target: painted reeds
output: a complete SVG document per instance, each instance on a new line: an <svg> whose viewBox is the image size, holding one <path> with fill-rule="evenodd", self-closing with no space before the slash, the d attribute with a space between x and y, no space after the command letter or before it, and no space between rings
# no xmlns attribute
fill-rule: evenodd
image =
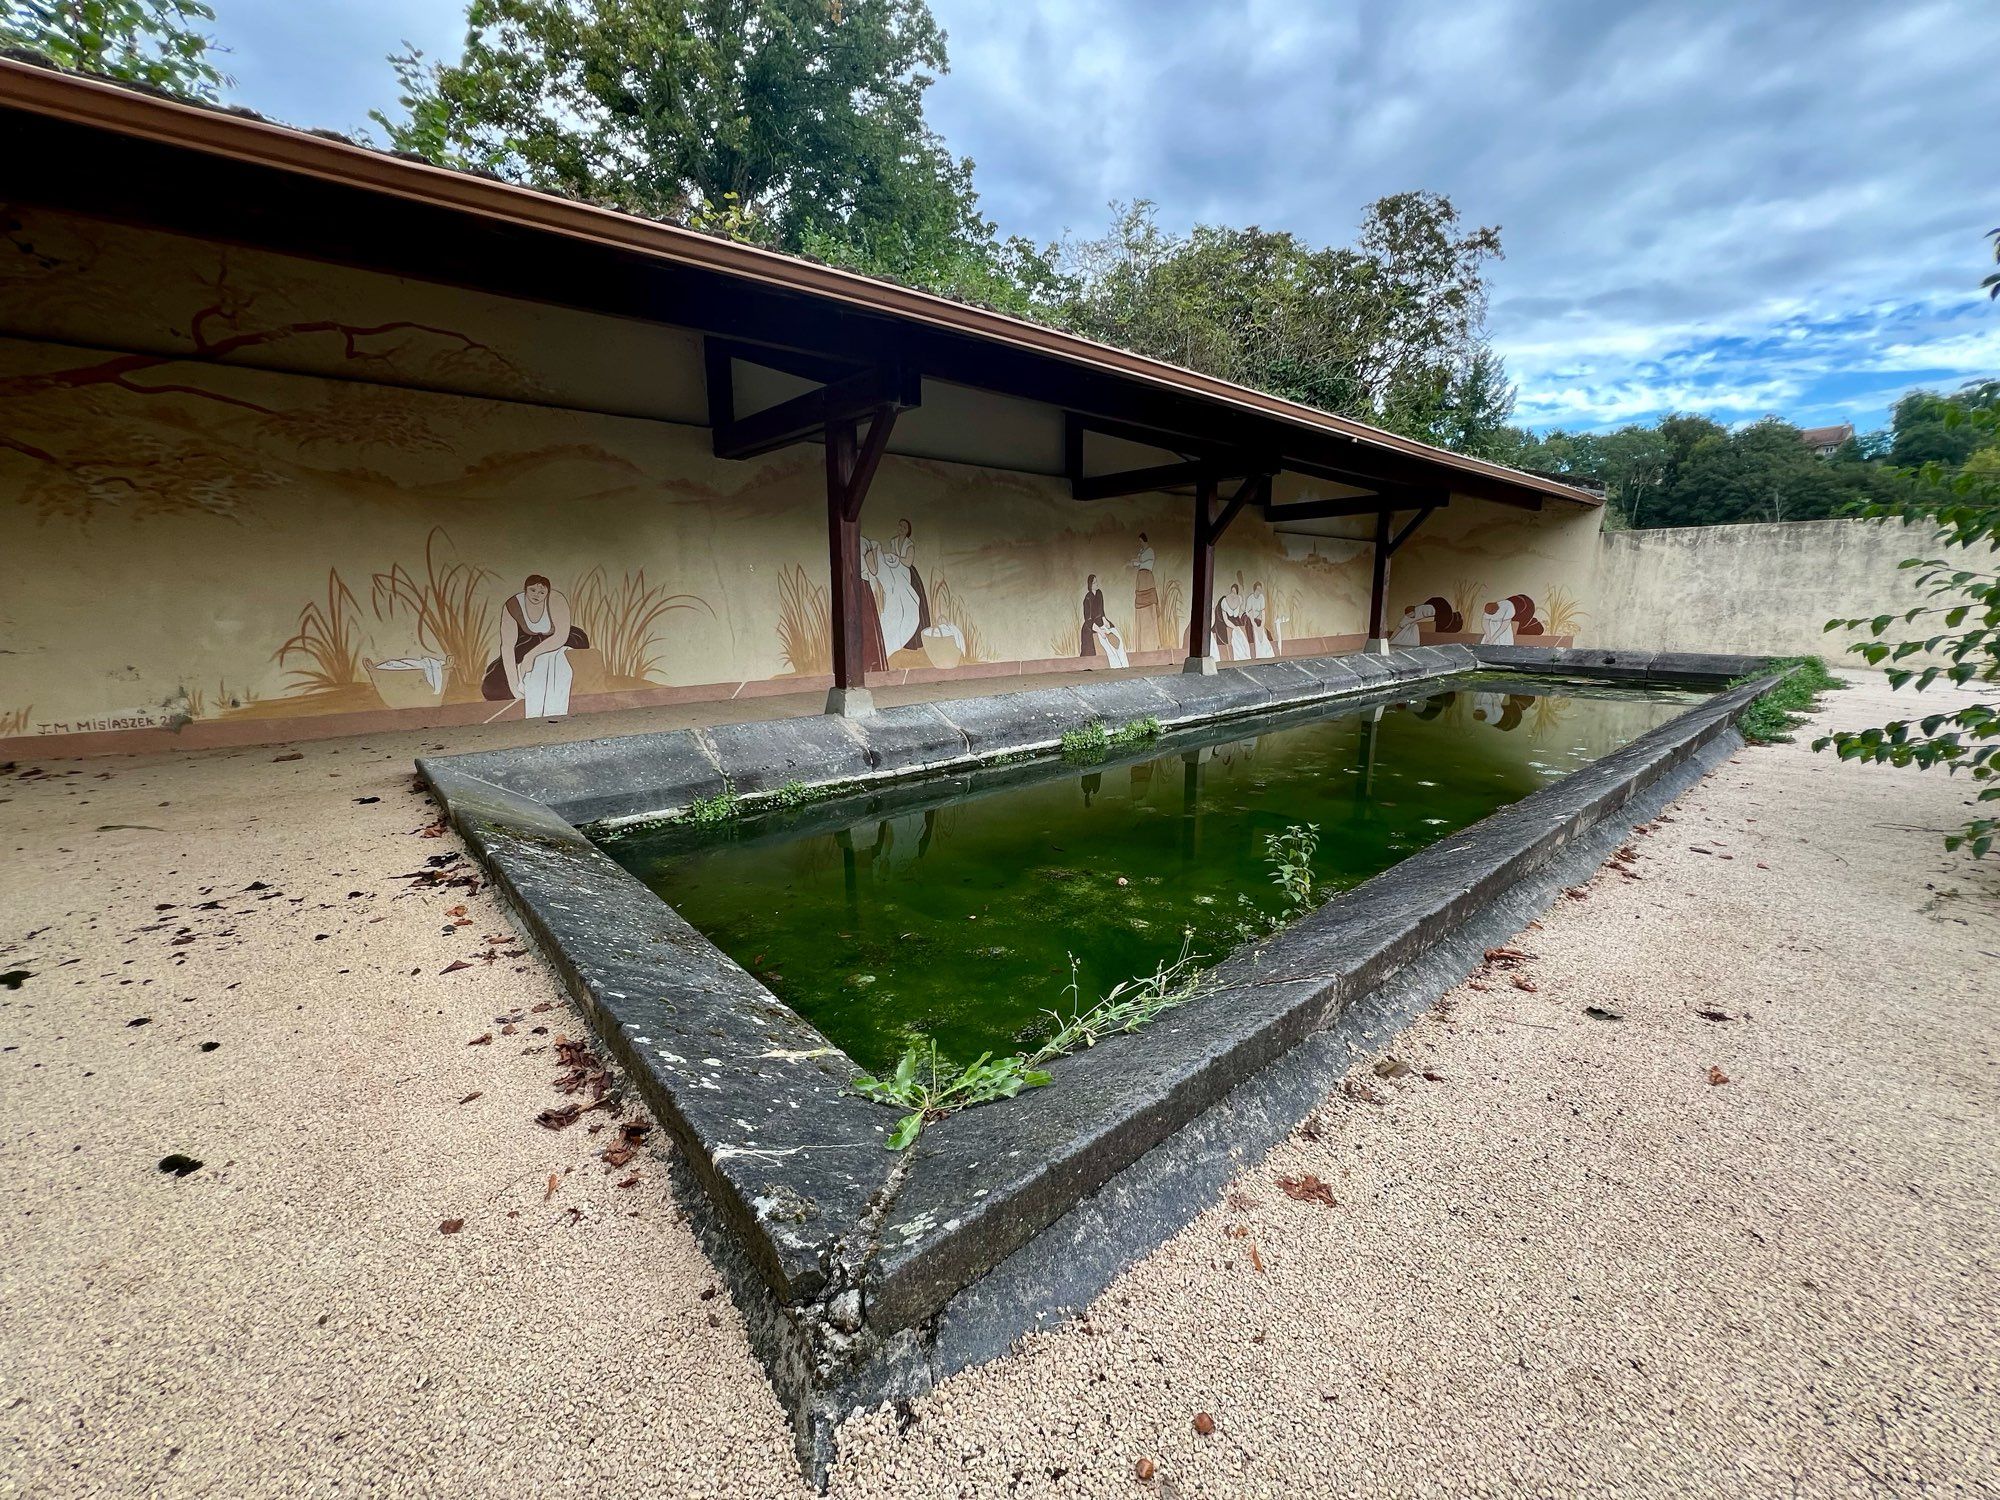
<svg viewBox="0 0 2000 1500"><path fill-rule="evenodd" d="M282 667L297 657L303 664L287 667L288 694L301 695L338 689L361 681L360 640L351 615L358 608L355 598L335 569L329 569L325 601L311 601L300 611L298 631L274 652L274 661Z"/></svg>
<svg viewBox="0 0 2000 1500"><path fill-rule="evenodd" d="M812 582L801 565L785 565L779 572L779 609L777 627L783 656L791 673L807 676L829 673L833 667L827 588Z"/></svg>
<svg viewBox="0 0 2000 1500"><path fill-rule="evenodd" d="M666 593L662 586L648 584L644 570L624 573L616 586L611 584L602 565L576 579L569 596L572 623L584 630L592 646L601 654L608 677L648 681L661 662L652 649L660 636L660 622L672 611L695 608L714 613L708 603L695 595Z"/></svg>
<svg viewBox="0 0 2000 1500"><path fill-rule="evenodd" d="M1552 635L1575 635L1588 616L1580 607L1575 595L1561 584L1551 584L1547 594L1543 616L1546 629Z"/></svg>
<svg viewBox="0 0 2000 1500"><path fill-rule="evenodd" d="M449 661L447 696L476 698L487 659L497 648L490 606L479 598L480 586L497 575L463 561L443 562L439 552L452 546L442 527L432 528L425 543L425 574L421 580L396 563L386 572L373 575L370 603L378 619L391 619L402 609L414 618L420 647Z"/></svg>

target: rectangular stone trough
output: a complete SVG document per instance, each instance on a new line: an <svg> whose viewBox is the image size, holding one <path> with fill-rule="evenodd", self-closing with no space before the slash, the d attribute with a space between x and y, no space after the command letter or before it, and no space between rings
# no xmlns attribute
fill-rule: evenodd
<svg viewBox="0 0 2000 1500"><path fill-rule="evenodd" d="M588 839L580 826L671 815L727 789L749 800L790 786L860 789L1054 751L1068 729L1153 718L1166 728L1340 702L1393 700L1481 667L1708 686L1761 669L1762 658L1448 645L1358 657L1270 661L1211 674L1078 681L1074 686L893 708L863 719L797 718L423 759L417 763L459 831L588 1015L599 1039L678 1143L685 1205L726 1277L794 1428L805 1472L823 1477L838 1422L856 1408L916 1391L1081 1301L1208 1202L1213 1164L1200 1156L1166 1172L1178 1134L1194 1140L1225 1110L1256 1120L1230 1132L1239 1151L1279 1138L1333 1081L1312 1072L1313 1047L1430 964L1438 993L1472 966L1448 955L1529 898L1602 858L1602 844L1736 743L1734 719L1772 679L1721 691L1625 747L1431 846L1207 971L1197 997L1144 1029L1055 1062L1056 1085L938 1121L902 1154L883 1148L896 1114L850 1091L857 1066Z"/></svg>

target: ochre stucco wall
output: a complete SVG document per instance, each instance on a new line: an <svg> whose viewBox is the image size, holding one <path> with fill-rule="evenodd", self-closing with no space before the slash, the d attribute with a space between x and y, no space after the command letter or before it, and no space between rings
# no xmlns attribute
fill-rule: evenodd
<svg viewBox="0 0 2000 1500"><path fill-rule="evenodd" d="M569 652L568 711L824 686L828 679L823 457L811 444L740 464L715 460L702 416L698 341L683 332L19 210L0 245L0 515L7 577L0 595L0 741L50 752L257 741L523 714L525 703L482 696L481 679L501 649L503 610L531 574L548 578L591 644ZM987 673L1082 665L1082 607L1090 574L1134 661L1174 662L1186 653L1191 501L1162 495L1078 505L1060 478L1060 412L940 386L882 465L861 522L878 555L906 551L935 630L887 647L883 682L936 672ZM1565 507L1537 515L1459 500L1396 559L1392 606L1468 581L1503 594L1582 590L1575 565L1597 516ZM1365 628L1370 549L1347 539L1283 535L1245 514L1218 547L1218 594L1265 595L1268 633L1293 652L1358 646ZM1156 627L1148 632L1134 607L1141 534L1155 553ZM928 457L954 445L987 466Z"/></svg>
<svg viewBox="0 0 2000 1500"><path fill-rule="evenodd" d="M1941 556L1930 532L1900 523L1860 520L1813 521L1624 531L1604 534L1597 592L1608 627L1596 635L1601 644L1640 649L1819 655L1857 669L1867 664L1844 651L1848 643L1865 637L1823 629L1830 618L1898 614L1928 602L1916 585L1917 572L1899 567L1905 558ZM1892 641L1923 632L1913 626L1884 637Z"/></svg>

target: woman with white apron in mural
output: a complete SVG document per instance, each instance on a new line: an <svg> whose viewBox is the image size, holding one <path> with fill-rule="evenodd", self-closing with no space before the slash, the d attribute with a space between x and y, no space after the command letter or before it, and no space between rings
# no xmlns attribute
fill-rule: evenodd
<svg viewBox="0 0 2000 1500"><path fill-rule="evenodd" d="M1249 628L1254 657L1262 659L1275 657L1277 653L1273 647L1266 620L1267 597L1260 579L1253 586L1246 605L1246 617Z"/></svg>
<svg viewBox="0 0 2000 1500"><path fill-rule="evenodd" d="M908 523L904 521L898 535L886 543L876 543L876 579L881 591L879 618L886 653L891 656L908 647L921 645L920 634L927 611L915 580Z"/></svg>
<svg viewBox="0 0 2000 1500"><path fill-rule="evenodd" d="M1222 602L1221 608L1228 635L1229 660L1234 661L1250 660L1252 655L1248 632L1248 612L1239 584L1232 584Z"/></svg>
<svg viewBox="0 0 2000 1500"><path fill-rule="evenodd" d="M489 701L521 700L529 719L567 715L573 671L566 655L569 648L584 649L588 643L582 632L572 628L568 601L540 574L528 576L521 591L505 601L500 628L500 652L488 668L482 684L482 695Z"/></svg>

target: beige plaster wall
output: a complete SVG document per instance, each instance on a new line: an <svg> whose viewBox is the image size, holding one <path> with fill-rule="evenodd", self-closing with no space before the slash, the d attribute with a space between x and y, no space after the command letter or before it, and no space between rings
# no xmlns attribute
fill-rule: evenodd
<svg viewBox="0 0 2000 1500"><path fill-rule="evenodd" d="M696 340L672 330L17 210L0 244L0 748L69 751L248 742L524 714L525 703L481 692L504 636L503 611L531 574L546 576L590 644L570 652L569 712L821 686L830 667L822 453L810 444L742 464L716 461L703 426ZM1135 663L1178 661L1187 651L1192 501L1158 494L1080 505L1048 470L1060 461L1059 411L938 385L907 451L884 460L861 521L869 542L907 553L939 633L888 643L877 681L1088 666L1080 622L1091 574ZM1349 539L1282 535L1246 514L1218 547L1218 594L1265 595L1270 632L1293 652L1358 646L1366 625L1369 548ZM1524 513L1460 501L1397 558L1395 602L1463 577L1506 592L1563 586L1594 512ZM1151 545L1159 607L1149 623L1138 608L1136 558ZM436 674L379 666L404 659L433 662Z"/></svg>
<svg viewBox="0 0 2000 1500"><path fill-rule="evenodd" d="M1906 557L1939 555L1927 531L1900 523L1859 520L1810 521L1612 532L1604 535L1598 589L1604 619L1613 623L1595 637L1600 644L1633 648L1820 655L1854 668L1866 665L1844 649L1857 636L1823 630L1828 618L1899 613L1923 603L1914 571L1899 568Z"/></svg>

